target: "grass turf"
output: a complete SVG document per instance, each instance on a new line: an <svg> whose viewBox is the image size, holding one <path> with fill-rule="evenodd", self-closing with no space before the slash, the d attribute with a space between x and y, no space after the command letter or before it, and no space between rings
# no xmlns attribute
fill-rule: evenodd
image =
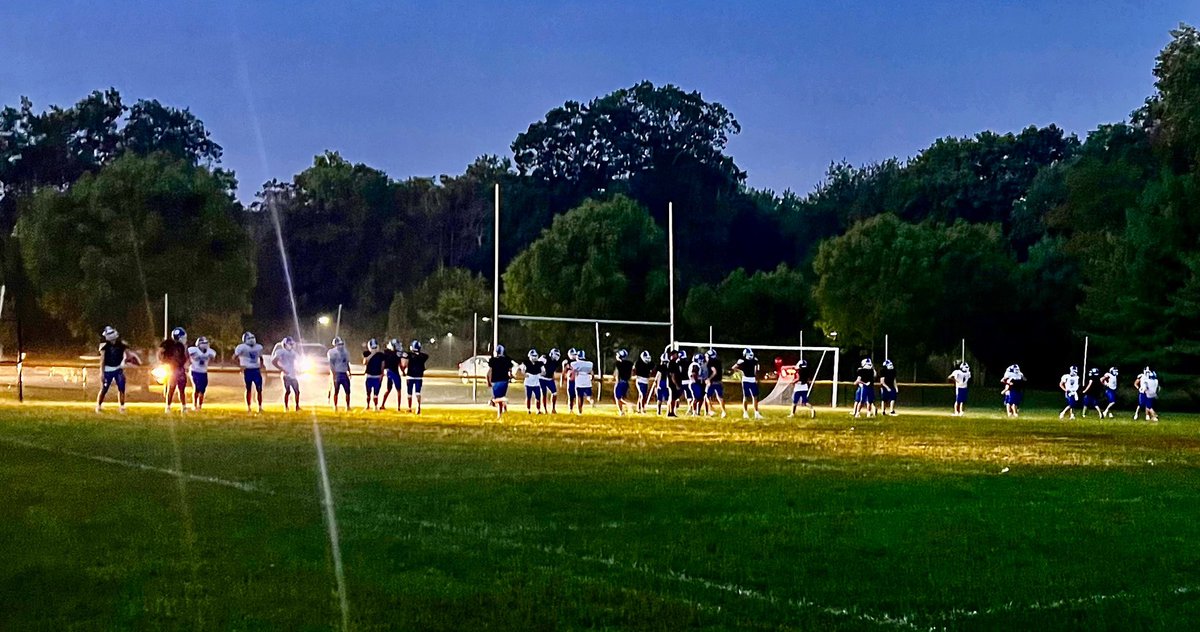
<svg viewBox="0 0 1200 632"><path fill-rule="evenodd" d="M765 421L511 415L499 425L486 410L429 409L424 416L319 414L341 534L352 629L916 629L1183 628L1200 617L1200 417L1172 416L1156 426L1122 420L1062 422L1047 412L1015 421L978 411L961 420L933 410L870 421L825 411L815 420L790 420L773 411ZM0 629L331 629L341 622L320 496L310 414L249 416L219 409L171 421L148 406L123 416L50 406L1 406L0 416Z"/></svg>

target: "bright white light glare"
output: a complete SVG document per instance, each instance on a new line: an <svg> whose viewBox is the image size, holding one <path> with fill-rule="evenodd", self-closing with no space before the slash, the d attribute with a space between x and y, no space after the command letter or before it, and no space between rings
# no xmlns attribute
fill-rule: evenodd
<svg viewBox="0 0 1200 632"><path fill-rule="evenodd" d="M298 359L296 364L298 371L304 374L311 374L315 367L311 359L307 357L302 357Z"/></svg>
<svg viewBox="0 0 1200 632"><path fill-rule="evenodd" d="M328 326L331 322L331 318L327 315L323 315L318 318L318 323L322 326Z"/></svg>
<svg viewBox="0 0 1200 632"><path fill-rule="evenodd" d="M165 365L159 365L151 371L152 376L156 379L159 384L165 384L169 373L169 368Z"/></svg>

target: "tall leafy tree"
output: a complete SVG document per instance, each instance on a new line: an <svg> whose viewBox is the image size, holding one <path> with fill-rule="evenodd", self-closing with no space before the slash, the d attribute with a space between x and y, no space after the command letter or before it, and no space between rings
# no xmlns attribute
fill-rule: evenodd
<svg viewBox="0 0 1200 632"><path fill-rule="evenodd" d="M710 325L714 326L722 340L736 340L795 345L801 332L812 324L809 285L801 272L783 265L769 272L760 271L750 274L740 268L715 285L704 284L693 287L688 293L682 313L684 322L689 329L693 338L705 336Z"/></svg>
<svg viewBox="0 0 1200 632"><path fill-rule="evenodd" d="M666 246L664 233L653 221L645 209L626 197L616 196L606 201L591 200L555 219L551 227L510 263L503 275L503 302L507 309L518 313L620 319L658 319L665 316L667 281L663 255Z"/></svg>
<svg viewBox="0 0 1200 632"><path fill-rule="evenodd" d="M195 324L212 335L232 339L240 327L255 279L251 245L241 219L241 207L230 197L222 181L207 169L161 154L122 156L93 174L86 174L64 190L43 189L34 196L16 227L29 279L44 310L67 324L74 335L88 338L106 324L115 324L131 338L150 339L160 330L153 308L165 292L171 295L171 310L176 322Z"/></svg>
<svg viewBox="0 0 1200 632"><path fill-rule="evenodd" d="M481 316L490 315L492 306L492 293L490 285L484 277L461 268L442 268L427 277L409 293L396 293L390 306L387 329L389 334L403 338L435 336L440 337L449 332L465 340L472 333L473 317L477 314Z"/></svg>
<svg viewBox="0 0 1200 632"><path fill-rule="evenodd" d="M908 223L888 213L857 223L843 235L822 243L813 265L818 281L813 290L820 326L825 332L838 331L845 344L867 346L889 334L893 347L910 349L918 357L952 347L959 338L968 337L977 356L999 361L1003 349L990 346L1009 332L1015 263L998 225L960 222L947 226L931 222Z"/></svg>

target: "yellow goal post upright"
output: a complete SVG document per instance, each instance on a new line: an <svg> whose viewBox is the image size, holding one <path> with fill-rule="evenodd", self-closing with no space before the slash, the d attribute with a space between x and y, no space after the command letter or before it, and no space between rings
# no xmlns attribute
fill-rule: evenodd
<svg viewBox="0 0 1200 632"><path fill-rule="evenodd" d="M831 408L837 408L838 396L840 360L840 351L837 347L821 346L793 346L744 344L680 341L672 342L673 348L696 349L708 349L708 348L733 350L739 359L742 350L749 348L755 352L756 356L762 361L764 355L759 352L775 351L796 352L803 358L806 354L810 354L810 366L814 367L814 376L817 380L814 385L820 381L822 367L832 364L832 374L828 381L831 383ZM788 385L778 382L776 389L770 394L763 394L760 400L764 402ZM731 367L736 361L736 357L726 361L727 367ZM813 365L811 357L818 354L817 364ZM790 405L790 399L785 403Z"/></svg>

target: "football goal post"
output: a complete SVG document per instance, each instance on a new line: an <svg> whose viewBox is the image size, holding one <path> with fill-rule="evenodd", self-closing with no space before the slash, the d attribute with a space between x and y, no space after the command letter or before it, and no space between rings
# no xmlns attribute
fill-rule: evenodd
<svg viewBox="0 0 1200 632"><path fill-rule="evenodd" d="M807 359L815 378L810 398L815 398L825 384L831 389L830 406L836 409L838 402L838 379L840 364L840 350L835 347L811 346L788 346L677 341L672 344L676 348L702 350L710 348L732 350L737 356L727 354L726 366L731 367L740 356L741 351L747 348L752 349L763 364L763 371L777 373L777 381L771 392L762 396L759 401L765 405L791 405L791 396L794 389L795 365L799 359ZM773 361L775 357L791 359L783 361L782 366L776 366Z"/></svg>
<svg viewBox="0 0 1200 632"><path fill-rule="evenodd" d="M670 323L665 321L646 321L578 318L507 314L500 313L497 318L512 321L544 322L583 325L592 325L594 330L595 355L593 359L595 370L594 376L595 382L595 401L600 402L605 378L605 355L603 351L601 332L601 326L629 326L670 327Z"/></svg>
<svg viewBox="0 0 1200 632"><path fill-rule="evenodd" d="M675 332L674 285L675 287L674 259L673 203L668 203L667 257L669 288L668 311L669 321L650 321L568 317L537 315L505 314L500 312L500 287L501 281L500 258L500 184L495 184L494 189L494 224L493 228L494 254L493 301L492 322L492 348L500 339L500 320L515 321L544 322L581 325L592 324L594 329L595 347L594 365L596 383L594 400L599 403L603 389L605 372L601 330L601 325L621 327L629 326L664 327L668 329L668 335L661 340L670 340L674 338Z"/></svg>

